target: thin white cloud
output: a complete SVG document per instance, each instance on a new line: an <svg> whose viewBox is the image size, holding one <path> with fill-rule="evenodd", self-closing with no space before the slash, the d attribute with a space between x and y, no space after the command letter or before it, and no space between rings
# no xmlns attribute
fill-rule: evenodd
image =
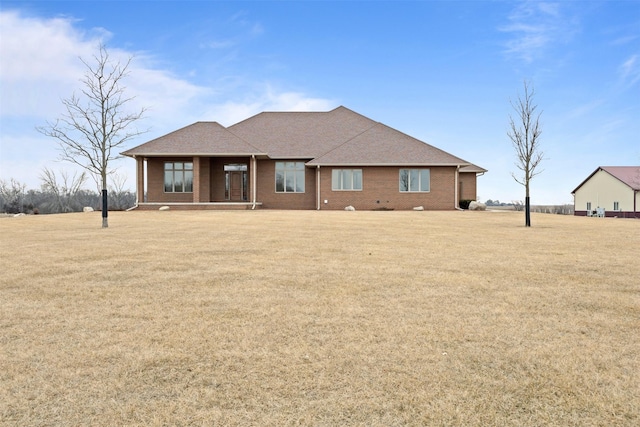
<svg viewBox="0 0 640 427"><path fill-rule="evenodd" d="M251 30L250 32L252 36L255 36L262 35L264 32L265 31L263 26L259 23L254 23L251 28Z"/></svg>
<svg viewBox="0 0 640 427"><path fill-rule="evenodd" d="M509 56L514 57L529 63L542 56L546 49L554 44L568 41L576 31L577 25L575 20L564 13L559 3L531 1L525 1L518 4L508 17L509 23L499 28L499 30L511 36L506 45L505 53Z"/></svg>
<svg viewBox="0 0 640 427"><path fill-rule="evenodd" d="M611 44L612 45L616 46L621 45L626 45L631 43L640 38L640 36L636 35L626 35L617 38L612 41Z"/></svg>
<svg viewBox="0 0 640 427"><path fill-rule="evenodd" d="M234 36L218 37L213 37L209 39L205 36L204 39L199 45L201 48L219 50L234 48L249 40L259 37L265 32L263 25L258 22L254 22L248 19L248 14L245 12L239 12L230 17L225 24L225 26L231 26L233 29Z"/></svg>
<svg viewBox="0 0 640 427"><path fill-rule="evenodd" d="M598 108L602 107L605 103L605 99L596 99L591 101L575 107L568 111L566 115L566 119L574 119L584 117L595 112Z"/></svg>
<svg viewBox="0 0 640 427"><path fill-rule="evenodd" d="M37 188L37 176L44 165L52 165L53 169L73 170L73 166L66 163L55 163L58 157L55 141L37 133L35 127L54 120L63 113L62 99L68 98L81 87L80 81L86 70L79 57L91 62L99 44L107 42L111 35L102 28L84 30L80 28L81 22L70 18L41 18L26 16L18 11L0 11L0 123L0 179L14 178L32 188ZM134 97L130 107L135 110L142 107L149 108L146 117L139 125L139 129L151 128L149 132L131 143L136 145L199 120L218 121L224 125L230 125L263 111L326 110L336 107L335 101L308 96L302 91L276 89L268 83L258 83L242 80L240 72L232 81L222 78L218 90L199 85L186 78L179 77L157 65L153 55L121 49L106 43L112 60L123 62L134 56L129 69L130 73L124 82L128 96ZM135 184L135 169L132 162L119 161L129 186ZM258 24L248 23L247 27L252 35L264 31Z"/></svg>
<svg viewBox="0 0 640 427"><path fill-rule="evenodd" d="M208 41L202 44L201 47L205 48L216 49L227 49L233 47L237 44L237 42L232 40L226 39L228 40L214 40Z"/></svg>
<svg viewBox="0 0 640 427"><path fill-rule="evenodd" d="M634 54L624 61L619 67L619 73L622 84L626 87L630 87L633 86L640 81L640 55Z"/></svg>
<svg viewBox="0 0 640 427"><path fill-rule="evenodd" d="M89 55L99 40L94 36L88 38L81 32L73 28L73 20L60 18L45 20L23 16L14 11L0 12L0 58L0 116L21 116L25 115L42 116L49 112L58 110L59 100L64 92L68 92L82 75L82 65L77 57Z"/></svg>
<svg viewBox="0 0 640 427"><path fill-rule="evenodd" d="M9 83L27 80L68 80L78 74L81 68L77 61L78 56L90 55L98 41L108 37L108 33L99 34L101 37L88 37L73 27L72 19L58 18L44 20L22 16L18 11L0 12L0 33L2 40L0 47L0 54L4 60L0 66L0 71L3 82Z"/></svg>

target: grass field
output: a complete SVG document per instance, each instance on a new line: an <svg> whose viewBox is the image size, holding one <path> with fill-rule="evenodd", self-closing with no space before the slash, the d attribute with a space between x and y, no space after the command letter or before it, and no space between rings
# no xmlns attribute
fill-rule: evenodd
<svg viewBox="0 0 640 427"><path fill-rule="evenodd" d="M311 425L404 426L640 426L640 221L533 214L531 228L524 228L523 212L300 212L263 210L235 212L134 212L110 214L109 229L101 229L100 213L0 218L0 425L7 426L195 426L204 425L253 426Z"/></svg>

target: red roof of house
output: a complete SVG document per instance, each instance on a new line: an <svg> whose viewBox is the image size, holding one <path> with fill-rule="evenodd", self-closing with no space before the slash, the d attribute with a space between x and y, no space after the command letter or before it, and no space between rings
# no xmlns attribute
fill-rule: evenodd
<svg viewBox="0 0 640 427"><path fill-rule="evenodd" d="M634 190L640 191L640 166L600 166L570 193L573 194L594 175L601 170L606 172Z"/></svg>

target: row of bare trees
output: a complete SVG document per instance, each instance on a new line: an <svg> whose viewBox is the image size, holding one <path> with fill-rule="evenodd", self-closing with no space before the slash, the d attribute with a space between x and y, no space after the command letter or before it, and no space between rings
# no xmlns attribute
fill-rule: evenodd
<svg viewBox="0 0 640 427"><path fill-rule="evenodd" d="M82 211L84 207L90 207L97 210L102 208L102 196L100 192L88 190L83 186L88 181L86 172L70 174L65 172L56 173L50 169L44 168L40 176L41 185L39 189L27 189L26 185L14 179L0 181L0 213L17 214L17 213L34 214L63 213ZM108 189L108 196L110 201L109 210L125 210L135 205L136 199L134 193L124 188L125 180L116 175Z"/></svg>

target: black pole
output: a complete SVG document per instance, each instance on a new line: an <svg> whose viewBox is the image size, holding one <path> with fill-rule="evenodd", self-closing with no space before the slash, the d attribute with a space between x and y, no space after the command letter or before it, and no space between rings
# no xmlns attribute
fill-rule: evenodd
<svg viewBox="0 0 640 427"><path fill-rule="evenodd" d="M530 197L526 196L528 197L525 197L525 225L526 227L530 227L531 226L530 213Z"/></svg>
<svg viewBox="0 0 640 427"><path fill-rule="evenodd" d="M102 219L103 227L107 227L108 208L107 205L107 190L103 188L102 193Z"/></svg>

